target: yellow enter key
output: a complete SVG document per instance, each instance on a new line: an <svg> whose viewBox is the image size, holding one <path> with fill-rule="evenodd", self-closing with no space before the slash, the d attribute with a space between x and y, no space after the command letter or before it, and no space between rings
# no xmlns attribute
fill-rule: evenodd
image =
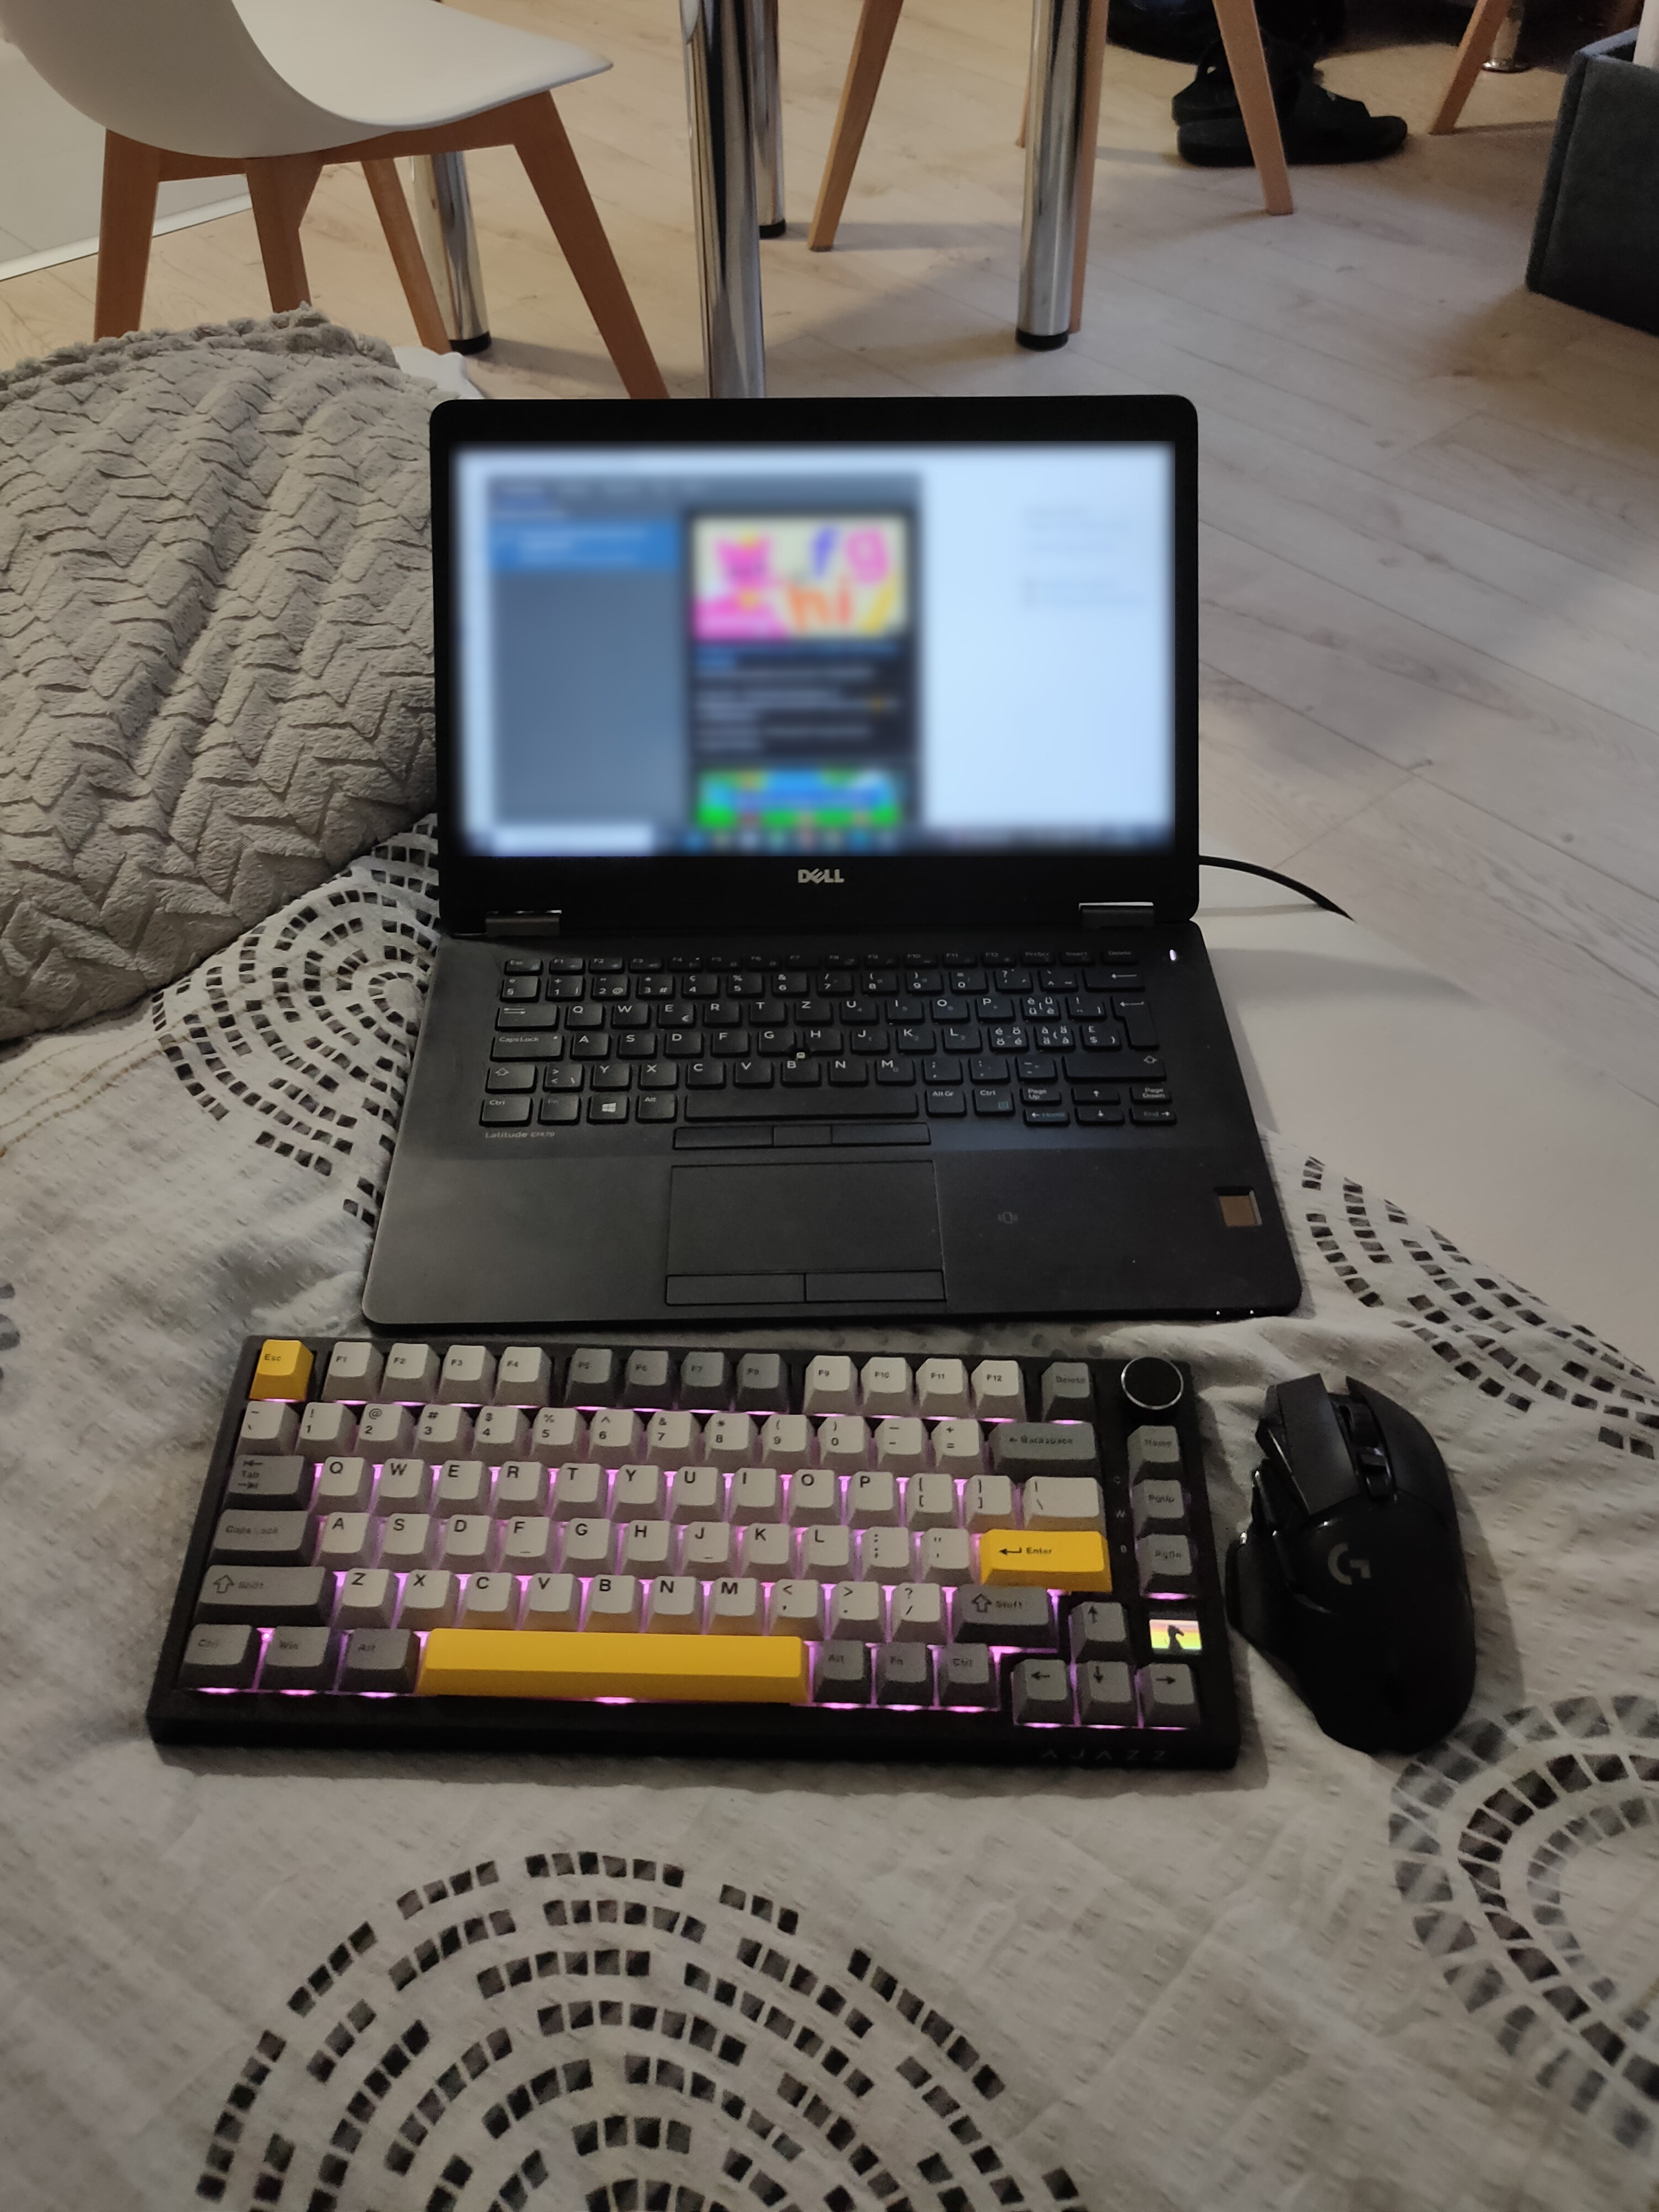
<svg viewBox="0 0 1659 2212"><path fill-rule="evenodd" d="M650 1700L805 1704L810 1693L807 1649L799 1638L662 1635L623 1633L436 1629L428 1636L416 1694L583 1699L611 1698Z"/></svg>
<svg viewBox="0 0 1659 2212"><path fill-rule="evenodd" d="M249 1388L249 1398L304 1401L313 1364L313 1354L298 1340L266 1340L262 1346Z"/></svg>
<svg viewBox="0 0 1659 2212"><path fill-rule="evenodd" d="M1103 1536L1097 1532L1062 1532L989 1529L979 1537L980 1580L988 1586L1040 1587L1065 1591L1109 1592L1112 1586L1109 1559Z"/></svg>

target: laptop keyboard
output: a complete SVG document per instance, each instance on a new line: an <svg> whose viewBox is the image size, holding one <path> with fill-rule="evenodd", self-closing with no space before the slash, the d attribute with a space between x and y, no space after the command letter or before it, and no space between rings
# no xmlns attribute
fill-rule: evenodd
<svg viewBox="0 0 1659 2212"><path fill-rule="evenodd" d="M502 956L490 1062L481 1073L480 1123L493 1127L672 1123L714 1131L744 1126L859 1122L920 1128L931 1121L1022 1121L1028 1127L1170 1127L1176 1119L1137 947L1125 945L831 954L787 950L733 955L513 952Z"/></svg>
<svg viewBox="0 0 1659 2212"><path fill-rule="evenodd" d="M369 1340L246 1342L191 1536L148 1717L158 1740L483 1748L495 1747L1191 1765L1231 1765L1238 1747L1236 1705L1189 1375L1172 1362L853 1355L823 1347L752 1352L629 1344Z"/></svg>

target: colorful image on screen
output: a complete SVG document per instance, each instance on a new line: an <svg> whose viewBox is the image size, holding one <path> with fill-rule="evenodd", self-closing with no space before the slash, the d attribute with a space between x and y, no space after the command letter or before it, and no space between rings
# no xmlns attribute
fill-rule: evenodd
<svg viewBox="0 0 1659 2212"><path fill-rule="evenodd" d="M891 638L903 632L909 620L906 520L897 515L782 516L701 515L692 522L692 635L699 642Z"/></svg>
<svg viewBox="0 0 1659 2212"><path fill-rule="evenodd" d="M861 836L896 830L904 819L901 780L889 769L814 766L705 769L697 779L696 826L722 839L751 837L785 846L828 834L855 841Z"/></svg>

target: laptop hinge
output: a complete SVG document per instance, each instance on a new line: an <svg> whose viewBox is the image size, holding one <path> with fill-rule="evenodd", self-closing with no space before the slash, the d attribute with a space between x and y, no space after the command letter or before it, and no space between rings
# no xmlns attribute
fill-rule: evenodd
<svg viewBox="0 0 1659 2212"><path fill-rule="evenodd" d="M1146 924L1153 920L1154 908L1152 901L1108 902L1079 902L1079 917L1083 926L1091 928L1102 928L1115 925Z"/></svg>
<svg viewBox="0 0 1659 2212"><path fill-rule="evenodd" d="M562 915L559 910L533 912L491 914L485 916L484 935L487 939L557 937L561 933Z"/></svg>

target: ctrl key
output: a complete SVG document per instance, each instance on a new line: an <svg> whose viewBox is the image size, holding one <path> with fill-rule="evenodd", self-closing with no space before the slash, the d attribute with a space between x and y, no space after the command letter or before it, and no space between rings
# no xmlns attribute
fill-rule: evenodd
<svg viewBox="0 0 1659 2212"><path fill-rule="evenodd" d="M199 1624L192 1630L185 1646L178 1677L179 1688L202 1690L246 1689L252 1685L259 1658L259 1641L256 1630L245 1624Z"/></svg>

